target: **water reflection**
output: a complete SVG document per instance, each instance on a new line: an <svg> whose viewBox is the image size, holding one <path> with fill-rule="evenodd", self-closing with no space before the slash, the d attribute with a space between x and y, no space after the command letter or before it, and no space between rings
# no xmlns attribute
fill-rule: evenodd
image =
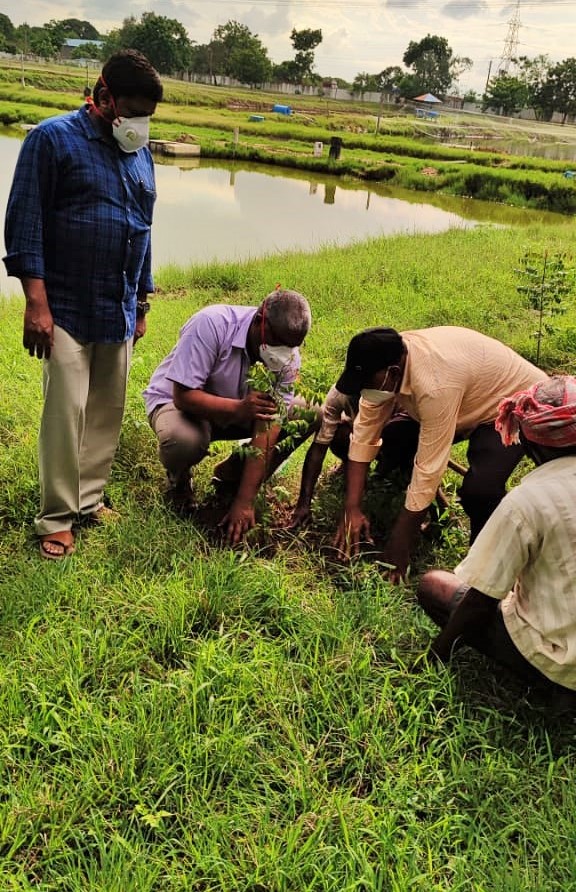
<svg viewBox="0 0 576 892"><path fill-rule="evenodd" d="M171 263L180 265L217 260L240 260L293 249L313 250L325 244L340 245L369 237L402 233L438 232L454 227L471 227L482 221L504 225L519 225L537 222L569 222L570 218L543 212L526 211L468 199L396 189L379 183L345 182L336 177L237 162L221 162L192 158L156 164L158 196L153 233L153 255L155 268ZM20 141L0 134L0 207L5 208ZM19 282L7 279L2 265L0 271L0 292L19 292Z"/></svg>
<svg viewBox="0 0 576 892"><path fill-rule="evenodd" d="M402 233L440 232L453 227L468 228L481 222L499 225L524 225L537 222L569 222L562 215L524 210L463 198L397 189L382 183L344 182L337 177L240 163L195 160L193 165L180 166L157 164L157 175L159 199L155 216L154 247L155 263L205 261L254 257L290 249L312 250L326 244L343 244L369 237Z"/></svg>
<svg viewBox="0 0 576 892"><path fill-rule="evenodd" d="M403 232L439 232L455 226L466 227L476 225L474 214L460 214L457 200L452 207L442 207L440 203L423 202L424 195L410 202L390 189L345 186L336 177L317 177L309 173L293 176L285 171L278 175L263 167L219 165L207 161L193 167L157 165L158 201L155 216L154 241L154 260L157 265L216 259L236 260L293 249L312 250L326 244L342 244L368 237Z"/></svg>

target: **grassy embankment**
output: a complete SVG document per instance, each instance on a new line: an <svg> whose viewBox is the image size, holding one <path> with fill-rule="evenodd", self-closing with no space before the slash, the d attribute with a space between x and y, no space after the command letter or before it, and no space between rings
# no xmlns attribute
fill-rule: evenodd
<svg viewBox="0 0 576 892"><path fill-rule="evenodd" d="M466 324L500 337L530 356L534 323L515 292L513 270L527 245L572 249L569 232L562 229L453 231L439 236L393 238L312 255L294 254L244 264L162 271L147 336L135 352L126 420L108 494L121 516L116 524L82 532L75 556L61 565L41 561L30 533L37 497L35 450L40 402L41 365L21 350L19 301L0 303L2 401L0 405L0 590L2 610L0 629L0 887L4 890L90 892L246 892L353 892L431 892L566 892L575 887L576 844L572 825L575 803L574 724L547 716L545 705L528 705L521 688L501 686L480 657L463 650L450 671L412 665L429 641L432 629L415 604L413 585L392 589L368 563L339 568L317 546L329 539L339 499L339 482L326 476L316 502L316 531L294 535L268 529L258 545L233 551L220 546L212 532L176 518L162 505L162 476L139 393L191 311L212 301L256 302L278 282L303 290L311 299L315 321L305 349L304 378L328 386L340 366L349 336L363 326L384 323L403 328L443 323ZM576 312L573 307L546 344L545 361L551 367L573 370ZM414 571L434 563L452 566L465 546L457 508L440 546L421 548ZM294 464L268 492L268 524L285 521L284 490L295 491ZM368 500L377 532L383 535L390 516L385 488ZM200 493L207 503L210 459L201 473Z"/></svg>
<svg viewBox="0 0 576 892"><path fill-rule="evenodd" d="M521 124L504 127L499 120L482 118L445 113L437 123L423 122L389 108L383 112L379 135L376 131L377 106L357 102L344 104L308 97L294 97L295 114L290 117L272 114L270 110L280 96L256 91L209 87L166 80L166 99L153 119L152 138L192 139L200 144L203 156L253 161L381 181L416 190L435 191L572 214L576 209L576 182L563 176L571 163L540 158L519 157L443 145L443 141L477 135L479 128L496 139L504 134L519 139L528 139L526 128ZM26 88L20 85L21 70L15 66L1 66L0 71L0 123L34 123L57 112L76 108L85 80L85 73L64 68L35 67L25 71ZM336 134L344 140L344 151L339 161L328 160L326 147L322 158L313 158L313 143L319 141L326 143ZM264 122L256 123L249 121L249 110L266 112ZM233 134L236 127L240 128L239 144L234 146ZM550 128L543 139L560 130ZM531 138L538 138L537 126L531 132Z"/></svg>

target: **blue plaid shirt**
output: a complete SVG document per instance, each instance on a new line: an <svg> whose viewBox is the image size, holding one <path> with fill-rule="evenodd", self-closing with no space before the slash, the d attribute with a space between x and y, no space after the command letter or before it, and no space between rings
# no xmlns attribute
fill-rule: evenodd
<svg viewBox="0 0 576 892"><path fill-rule="evenodd" d="M84 343L120 343L134 335L137 295L152 292L150 237L153 207L156 195L153 161L147 148L128 154L106 141L85 107L77 111L44 121L32 130L23 143L16 167L5 220L6 266L9 275L44 279L49 303L55 324L66 330L71 336Z"/></svg>

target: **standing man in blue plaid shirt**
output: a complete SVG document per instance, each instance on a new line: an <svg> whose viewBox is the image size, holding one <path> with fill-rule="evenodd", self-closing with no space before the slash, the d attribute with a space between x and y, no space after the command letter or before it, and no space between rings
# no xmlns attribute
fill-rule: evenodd
<svg viewBox="0 0 576 892"><path fill-rule="evenodd" d="M26 300L23 343L31 355L43 359L44 403L39 440L40 510L35 522L42 556L55 560L68 556L74 550L73 524L76 520L102 517L103 493L117 446L124 408L129 366L133 344L146 330L147 295L152 291L150 239L155 190L153 162L147 145L149 121L163 95L159 75L142 53L127 49L108 58L94 89L94 97L80 110L42 122L25 138L17 164L5 218L6 266L8 274L20 278Z"/></svg>

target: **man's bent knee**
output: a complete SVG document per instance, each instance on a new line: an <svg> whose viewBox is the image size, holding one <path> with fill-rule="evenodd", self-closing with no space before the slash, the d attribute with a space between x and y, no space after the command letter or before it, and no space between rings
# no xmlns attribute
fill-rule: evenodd
<svg viewBox="0 0 576 892"><path fill-rule="evenodd" d="M150 423L158 439L159 446L158 450L161 463L170 474L180 474L197 464L206 456L210 442L210 427L207 422L190 419L171 404L161 407L153 413L150 419Z"/></svg>

